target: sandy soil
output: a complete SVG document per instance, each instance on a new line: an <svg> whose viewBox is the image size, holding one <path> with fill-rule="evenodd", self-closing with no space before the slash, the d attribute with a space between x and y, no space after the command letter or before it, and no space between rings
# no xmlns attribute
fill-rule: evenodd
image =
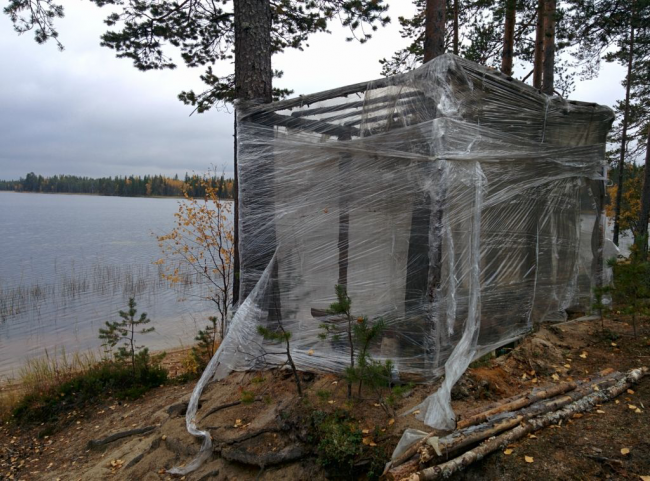
<svg viewBox="0 0 650 481"><path fill-rule="evenodd" d="M288 372L263 372L259 373L238 373L210 386L203 395L199 417L207 416L199 424L212 432L216 449L211 459L199 470L185 478L189 480L233 480L326 479L325 473L318 465L304 426L314 410L330 412L338 408L349 409L361 428L372 433L373 448L391 452L406 427L428 430L412 416L399 416L432 392L433 386L417 386L397 403L394 413L386 410L371 397L351 405L346 403L346 385L333 375L302 373L307 401L297 402L295 385ZM183 409L194 384L160 387L132 404L109 401L89 407L81 412L70 412L67 420L57 426L34 426L22 429L10 425L0 426L0 479L86 480L91 479L157 480L171 478L164 470L190 461L199 449L199 442L187 434ZM587 413L560 426L553 426L511 446L512 454L495 453L458 475L457 479L637 479L650 474L650 378L646 378L628 394L598 408L601 412ZM650 324L643 325L639 339L632 339L632 327L623 320L606 320L603 332L599 322L574 322L547 327L524 341L510 353L485 362L474 363L454 390L454 408L459 415L502 398L530 390L539 385L581 378L604 368L623 370L650 364ZM263 469L224 458L284 452L297 446L303 451L297 461ZM149 426L154 427L150 432L121 439L99 448L89 448L88 442L121 431ZM210 410L250 395L256 400L225 408L206 416ZM621 454L621 448L629 448L629 455ZM533 457L533 463L525 462L524 456Z"/></svg>

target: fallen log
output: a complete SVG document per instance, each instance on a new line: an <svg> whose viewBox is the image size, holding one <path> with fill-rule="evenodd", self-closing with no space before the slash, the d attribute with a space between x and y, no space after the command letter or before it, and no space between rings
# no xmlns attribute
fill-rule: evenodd
<svg viewBox="0 0 650 481"><path fill-rule="evenodd" d="M481 460L487 455L529 434L566 419L576 414L593 409L596 405L610 400L624 392L633 384L637 382L649 372L646 366L630 371L614 385L606 389L593 392L559 410L525 421L516 427L500 435L490 439L477 447L456 458L442 464L424 469L411 475L407 479L411 481L429 481L441 478L446 478L463 469L472 463Z"/></svg>
<svg viewBox="0 0 650 481"><path fill-rule="evenodd" d="M542 389L535 389L529 393L524 393L502 401L499 403L489 405L486 409L458 422L457 429L460 430L479 424L498 414L508 411L514 411L530 405L541 400L551 398L564 393L575 389L579 383L569 382L555 385ZM384 472L385 473L391 468L403 464L416 455L420 448L430 439L436 436L438 432L431 432L424 438L411 446L402 454L396 459L391 461ZM602 377L598 377L584 382L594 383L601 379L609 377L615 374L610 370L605 370L600 373Z"/></svg>
<svg viewBox="0 0 650 481"><path fill-rule="evenodd" d="M148 433L156 428L156 426L148 426L141 428L133 429L112 434L103 438L94 440L90 440L87 444L87 448L95 448L100 447L120 439L131 436L140 434L144 434Z"/></svg>
<svg viewBox="0 0 650 481"><path fill-rule="evenodd" d="M521 422L542 414L559 409L593 392L596 386L609 387L625 375L618 373L613 373L603 377L599 377L592 380L581 382L578 388L565 394L548 399L544 398L517 412L506 412L497 414L495 418L476 427L469 427L452 433L439 439L429 435L411 447L391 465L385 470L385 474L388 479L401 479L418 470L420 465L426 463L439 456L448 456L461 449L480 442L516 426ZM406 462L402 461L407 454L411 454Z"/></svg>
<svg viewBox="0 0 650 481"><path fill-rule="evenodd" d="M509 411L515 411L530 405L538 401L554 397L572 390L576 389L577 385L575 382L566 382L550 386L549 388L537 391L533 391L520 399L512 401L482 412L468 418L460 420L457 424L456 429L462 429L482 423L486 421L490 418L498 414Z"/></svg>

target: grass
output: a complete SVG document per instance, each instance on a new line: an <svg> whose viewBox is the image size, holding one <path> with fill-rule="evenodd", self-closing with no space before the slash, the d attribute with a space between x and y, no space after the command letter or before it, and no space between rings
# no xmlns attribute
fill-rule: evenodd
<svg viewBox="0 0 650 481"><path fill-rule="evenodd" d="M119 399L136 399L149 390L168 382L167 370L151 359L139 366L134 376L130 365L102 358L92 353L77 353L71 356L62 351L58 356L47 353L43 358L30 360L19 372L17 383L0 390L0 419L21 425L36 423L55 423L65 418L65 414L89 404L111 397Z"/></svg>

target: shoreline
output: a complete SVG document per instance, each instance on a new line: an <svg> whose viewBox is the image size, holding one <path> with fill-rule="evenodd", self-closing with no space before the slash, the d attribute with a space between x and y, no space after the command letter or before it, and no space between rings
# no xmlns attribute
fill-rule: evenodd
<svg viewBox="0 0 650 481"><path fill-rule="evenodd" d="M122 198L145 199L171 199L182 200L187 199L183 196L163 196L159 195L143 196L108 195L97 193L82 193L60 192L38 192L24 191L2 190L0 193L4 192L16 194L25 194L48 195L57 195L80 196L106 197L109 198ZM233 201L233 198L222 198L221 201Z"/></svg>
<svg viewBox="0 0 650 481"><path fill-rule="evenodd" d="M166 356L161 363L169 372L170 379L184 372L183 362L188 352L192 349L193 345L180 345L169 349L165 349L149 350L152 356L165 352ZM29 363L50 358L46 353L45 355L29 359L15 370L15 374L11 375L7 374L0 374L0 395L18 391L24 383L21 377L20 371L27 368ZM70 354L65 354L66 359L72 359L76 356L81 356L86 355L94 358L96 355L94 351L87 351L83 352L78 352ZM61 353L54 358L58 361L62 360ZM101 359L100 357L96 357L98 363Z"/></svg>

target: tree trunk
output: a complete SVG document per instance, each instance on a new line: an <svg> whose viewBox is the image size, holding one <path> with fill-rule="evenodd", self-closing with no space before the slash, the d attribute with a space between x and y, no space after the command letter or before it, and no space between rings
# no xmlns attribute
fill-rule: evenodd
<svg viewBox="0 0 650 481"><path fill-rule="evenodd" d="M453 43L453 53L458 56L459 53L459 21L458 17L459 13L459 0L454 0L454 19L453 26L454 30Z"/></svg>
<svg viewBox="0 0 650 481"><path fill-rule="evenodd" d="M542 91L548 95L553 95L554 89L554 71L555 49L555 26L556 4L556 0L544 0L544 53L543 68Z"/></svg>
<svg viewBox="0 0 650 481"><path fill-rule="evenodd" d="M641 238L641 258L646 260L648 252L648 227L650 212L650 127L649 127L646 147L645 168L645 172L644 179L641 202L641 211L639 221L639 226L638 231L642 237Z"/></svg>
<svg viewBox="0 0 650 481"><path fill-rule="evenodd" d="M234 120L234 133L233 137L234 145L234 168L233 191L233 202L234 206L233 211L233 263L232 270L233 274L232 301L232 305L237 305L239 300L240 288L240 284L239 280L240 276L239 239L239 206L237 160L237 120L235 115ZM222 339L225 337L225 331L222 329L221 335Z"/></svg>
<svg viewBox="0 0 650 481"><path fill-rule="evenodd" d="M533 67L533 80L532 80L534 88L541 90L542 84L543 61L544 47L544 0L538 0L535 47Z"/></svg>
<svg viewBox="0 0 650 481"><path fill-rule="evenodd" d="M267 103L272 101L271 36L271 24L272 20L269 0L234 0L235 39L235 98L242 100L254 100Z"/></svg>
<svg viewBox="0 0 650 481"><path fill-rule="evenodd" d="M269 0L234 0L235 42L235 99L268 103L272 101L271 33L272 19ZM240 271L241 261L239 249L239 184L237 150L237 139L235 139L234 174L233 196L234 200L234 269L233 302L238 302L240 295ZM244 297L249 293L245 292Z"/></svg>
<svg viewBox="0 0 650 481"><path fill-rule="evenodd" d="M425 29L424 52L424 61L425 63L442 54L445 52L444 46L445 34L445 16L446 0L427 0L425 14Z"/></svg>
<svg viewBox="0 0 650 481"><path fill-rule="evenodd" d="M622 128L622 133L618 171L618 177L613 234L613 243L618 246L619 244L620 222L620 216L622 200L624 171L625 155L627 147L627 134L629 118L630 97L631 79L633 62L635 35L634 26L630 20L630 36L629 51L626 81L626 92L624 108L624 114ZM632 9L632 17L634 12Z"/></svg>
<svg viewBox="0 0 650 481"><path fill-rule="evenodd" d="M516 18L516 0L506 0L506 8L504 32L504 37L502 57L501 70L505 75L512 76L514 41L514 37Z"/></svg>

